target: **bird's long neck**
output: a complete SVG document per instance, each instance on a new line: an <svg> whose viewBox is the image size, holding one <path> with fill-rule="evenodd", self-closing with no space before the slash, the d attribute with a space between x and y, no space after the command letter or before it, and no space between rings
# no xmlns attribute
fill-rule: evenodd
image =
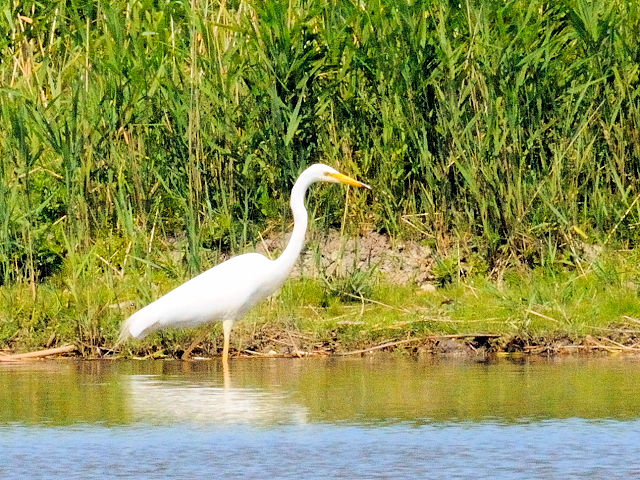
<svg viewBox="0 0 640 480"><path fill-rule="evenodd" d="M282 266L282 270L288 275L300 254L304 243L308 220L307 212L304 203L305 194L309 186L312 182L303 175L296 182L292 190L290 202L294 220L294 228L288 244L276 262Z"/></svg>

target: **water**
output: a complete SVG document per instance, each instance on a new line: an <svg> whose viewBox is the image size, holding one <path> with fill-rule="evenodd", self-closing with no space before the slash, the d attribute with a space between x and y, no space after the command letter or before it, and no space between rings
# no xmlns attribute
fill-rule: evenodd
<svg viewBox="0 0 640 480"><path fill-rule="evenodd" d="M234 359L226 377L218 361L189 362L167 361L121 362L58 361L0 365L0 478L256 478L640 478L640 357L511 360L492 363L447 360L433 361L378 356L364 359Z"/></svg>

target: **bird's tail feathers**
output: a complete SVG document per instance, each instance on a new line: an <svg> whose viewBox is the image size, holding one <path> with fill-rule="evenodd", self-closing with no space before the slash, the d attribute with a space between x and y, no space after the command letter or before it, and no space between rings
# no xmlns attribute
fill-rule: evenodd
<svg viewBox="0 0 640 480"><path fill-rule="evenodd" d="M158 324L156 316L150 311L144 309L135 313L122 323L120 333L116 345L119 345L123 343L131 337L141 339L158 328Z"/></svg>
<svg viewBox="0 0 640 480"><path fill-rule="evenodd" d="M129 338L133 336L132 335L130 329L131 324L133 319L133 316L131 316L125 320L122 324L121 326L119 335L117 340L117 344L120 344L124 342Z"/></svg>
<svg viewBox="0 0 640 480"><path fill-rule="evenodd" d="M134 316L132 315L123 322L121 326L119 335L117 340L112 350L117 350L119 346L128 340L132 335L130 329Z"/></svg>

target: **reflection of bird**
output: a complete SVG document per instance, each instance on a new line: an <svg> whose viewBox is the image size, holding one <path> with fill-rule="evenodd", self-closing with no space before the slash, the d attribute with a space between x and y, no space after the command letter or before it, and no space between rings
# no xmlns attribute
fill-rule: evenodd
<svg viewBox="0 0 640 480"><path fill-rule="evenodd" d="M213 321L222 321L224 337L223 362L227 362L230 332L235 321L258 303L273 293L280 287L288 276L302 249L308 221L304 200L305 192L311 184L318 181L324 181L368 188L369 186L340 173L334 169L324 164L315 164L306 169L297 180L292 189L290 202L294 218L294 229L288 244L282 254L274 261L256 253L244 254L230 259L198 275L132 315L123 323L118 344L129 337L142 338L151 332L160 329L170 327L178 328L193 327Z"/></svg>
<svg viewBox="0 0 640 480"><path fill-rule="evenodd" d="M287 424L300 425L308 423L308 409L302 405L294 402L281 388L271 388L267 385L261 386L240 387L232 386L229 376L229 369L224 369L223 384L218 384L218 372L207 369L199 369L191 372L182 371L180 376L168 375L164 370L162 375L126 375L122 383L128 394L127 406L135 421L150 422L157 424L191 423L199 426L210 425L241 425L266 426ZM246 383L245 379L255 382L257 378L247 372L246 368L240 368L238 378Z"/></svg>

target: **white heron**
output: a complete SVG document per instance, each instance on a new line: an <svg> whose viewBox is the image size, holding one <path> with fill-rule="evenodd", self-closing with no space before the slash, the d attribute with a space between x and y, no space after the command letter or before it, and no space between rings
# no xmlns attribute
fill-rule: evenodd
<svg viewBox="0 0 640 480"><path fill-rule="evenodd" d="M224 338L223 362L227 364L230 333L235 322L254 306L275 292L284 282L289 275L303 247L309 217L304 204L305 193L312 183L320 181L339 183L370 189L367 185L351 178L324 164L314 164L303 171L292 188L290 203L294 220L293 232L285 249L277 259L271 260L258 253L248 253L234 257L196 276L130 316L122 325L117 345L131 337L140 339L154 331L165 328L189 328L216 321L222 321Z"/></svg>

